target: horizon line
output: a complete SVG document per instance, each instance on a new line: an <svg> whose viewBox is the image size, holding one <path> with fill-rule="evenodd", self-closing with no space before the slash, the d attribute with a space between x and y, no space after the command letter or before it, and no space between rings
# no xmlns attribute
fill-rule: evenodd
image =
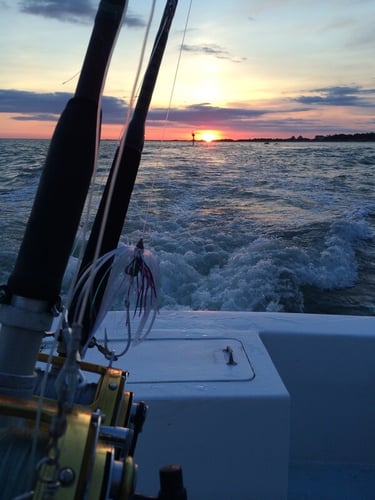
<svg viewBox="0 0 375 500"><path fill-rule="evenodd" d="M317 142L332 139L337 139L341 138L344 140L350 138L366 139L368 141L375 141L375 132L365 132L343 133L339 133L327 134L329 135L318 134L311 138L300 135L297 137L293 135L287 138L269 137L241 138L234 139L229 137L227 138L213 139L209 141L202 139L145 139L145 142L166 142L209 143L232 142ZM0 140L37 140L50 141L52 137L48 138L44 137L39 138L37 137L0 137ZM118 138L103 138L99 141L118 141Z"/></svg>

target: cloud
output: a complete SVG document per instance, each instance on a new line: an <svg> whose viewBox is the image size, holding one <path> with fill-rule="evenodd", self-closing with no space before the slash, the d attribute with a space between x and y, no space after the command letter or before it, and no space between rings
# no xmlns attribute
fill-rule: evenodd
<svg viewBox="0 0 375 500"><path fill-rule="evenodd" d="M358 86L334 86L332 87L318 88L310 91L310 95L302 95L295 99L299 103L310 105L329 106L368 106L369 104L374 105L374 102L370 103L369 97L375 97L375 89L364 89Z"/></svg>
<svg viewBox="0 0 375 500"><path fill-rule="evenodd" d="M57 121L65 106L72 94L66 92L42 93L9 89L0 89L0 113L8 113L14 115L13 120L26 121ZM271 112L265 109L251 109L239 106L227 107L214 106L210 103L197 103L189 106L170 110L168 114L168 121L175 124L181 123L189 125L205 124L205 126L220 127L237 125L241 126ZM122 124L125 120L127 109L126 104L123 100L109 96L103 96L102 104L103 114L103 124ZM148 123L154 126L165 126L166 108L151 108L148 117Z"/></svg>
<svg viewBox="0 0 375 500"><path fill-rule="evenodd" d="M182 122L186 124L190 124L203 123L207 126L213 126L217 127L221 126L223 122L243 122L250 119L255 119L269 112L265 110L240 108L238 107L221 107L213 106L209 103L198 103L182 108L170 110L168 117L169 122ZM162 123L163 117L165 120L165 110L153 109L149 114L149 121L156 120Z"/></svg>
<svg viewBox="0 0 375 500"><path fill-rule="evenodd" d="M63 1L59 0L22 0L20 3L20 10L25 13L72 22L85 22L92 21L95 15L96 10L91 3L90 0L67 0Z"/></svg>
<svg viewBox="0 0 375 500"><path fill-rule="evenodd" d="M145 27L147 23L141 18L135 15L131 14L128 9L124 22L128 27L139 28L143 28Z"/></svg>
<svg viewBox="0 0 375 500"><path fill-rule="evenodd" d="M49 120L58 118L72 94L66 92L42 93L9 89L0 89L0 113L8 113L18 115L13 119L22 120ZM250 109L238 107L222 107L214 106L209 103L198 103L182 108L172 109L169 113L169 121L191 123L199 121L212 124L229 120L243 121L256 118L270 112L264 109ZM123 100L109 96L103 96L103 122L115 124L123 122L126 114L126 105ZM166 110L159 108L151 108L148 119L161 122L165 120Z"/></svg>
<svg viewBox="0 0 375 500"><path fill-rule="evenodd" d="M26 115L36 113L45 113L53 115L59 115L62 111L66 102L72 96L70 94L62 92L50 93L39 93L27 91L8 89L0 89L0 112L5 113L21 113Z"/></svg>
<svg viewBox="0 0 375 500"><path fill-rule="evenodd" d="M186 127L197 130L201 128L209 128L225 130L238 130L243 132L243 136L246 137L247 131L251 130L260 132L274 130L277 137L281 130L283 135L298 135L302 133L308 133L312 130L320 130L319 126L316 122L305 117L303 113L311 108L290 106L290 101L278 109L270 108L253 109L239 106L239 104L226 107L221 107L213 106L209 103L200 103L177 109L170 110L168 116L168 121L172 126L182 128ZM147 123L151 126L156 127L165 127L165 110L159 109L152 109L149 114Z"/></svg>
<svg viewBox="0 0 375 500"><path fill-rule="evenodd" d="M93 5L91 0L21 0L19 3L21 12L28 14L38 15L43 17L57 19L64 22L85 23L92 23L93 20L96 14L97 8ZM139 17L128 12L124 22L130 27L141 27L145 26L145 22Z"/></svg>
<svg viewBox="0 0 375 500"><path fill-rule="evenodd" d="M195 54L200 54L209 55L215 57L219 59L224 59L229 60L233 62L239 62L247 58L240 59L231 55L227 50L220 46L216 44L198 44L194 45L184 44L183 43L182 48L183 51L188 52Z"/></svg>
<svg viewBox="0 0 375 500"><path fill-rule="evenodd" d="M38 93L34 92L9 89L0 89L0 113L8 113L17 115L12 119L25 121L29 120L46 121L56 121L62 112L68 100L72 97L71 93L64 92L46 93ZM126 105L122 100L114 97L107 96L103 96L102 104L104 117L108 117L110 123L120 124L124 121L126 112Z"/></svg>
<svg viewBox="0 0 375 500"><path fill-rule="evenodd" d="M284 136L305 134L310 135L342 132L353 133L353 123L348 123L348 129L344 129L342 125L308 113L318 106L325 105L329 111L328 105L337 106L339 102L350 102L350 96L355 97L358 103L367 110L369 106L364 104L366 99L375 95L375 90L353 87L327 87L313 90L311 96L296 99L285 99L281 102L268 101L260 107L252 108L242 103L232 103L222 107L208 102L195 103L184 107L172 108L168 113L168 122L172 127L181 129L185 127L191 129L211 128L231 131L235 130L242 131L245 137L250 130L277 136L282 132ZM49 121L56 122L72 94L66 92L42 93L9 89L0 89L0 113L10 114L13 120L24 121ZM104 96L102 101L103 117L103 124L120 125L124 123L127 111L127 104L121 99L110 96ZM163 108L151 106L147 121L147 125L151 127L165 127L167 110ZM357 124L358 130L367 130L372 127L373 119L366 118L362 128Z"/></svg>

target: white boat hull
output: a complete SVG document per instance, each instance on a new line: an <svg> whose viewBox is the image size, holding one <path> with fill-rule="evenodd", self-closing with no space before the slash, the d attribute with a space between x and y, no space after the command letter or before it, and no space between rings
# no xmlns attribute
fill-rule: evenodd
<svg viewBox="0 0 375 500"><path fill-rule="evenodd" d="M149 406L149 413L137 447L136 461L139 465L138 488L146 494L154 494L158 489L158 468L167 463L180 463L183 468L185 485L191 500L257 500L293 498L293 470L301 476L301 466L321 464L326 474L330 464L349 464L360 478L364 467L375 472L375 362L375 317L339 316L266 313L214 312L173 312L161 311L150 338L130 351L116 364L129 371L128 389L133 391L137 400L145 400ZM110 346L119 351L124 342L124 315L120 312L111 312L103 325L115 340ZM98 362L101 355L91 349L86 359ZM366 499L366 490L372 486L361 482L357 492L365 491L359 498ZM231 348L234 364L227 364L230 360L227 345ZM336 497L325 497L322 490L319 500Z"/></svg>

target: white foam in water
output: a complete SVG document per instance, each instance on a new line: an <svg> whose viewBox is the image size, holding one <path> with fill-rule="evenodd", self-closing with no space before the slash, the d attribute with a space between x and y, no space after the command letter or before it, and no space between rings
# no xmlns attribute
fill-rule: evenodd
<svg viewBox="0 0 375 500"><path fill-rule="evenodd" d="M146 143L144 155L122 236L122 243L135 244L142 236L146 247L159 256L161 271L161 307L173 309L205 309L259 311L305 311L345 313L349 301L352 314L373 314L375 307L371 297L375 296L374 258L375 210L375 156L375 144L280 143L267 145L250 143L222 143L192 146L188 143ZM22 160L14 154L14 165L10 156L18 148L14 141L2 141L0 146L8 148L6 158L8 173L0 189L0 208L6 216L1 218L0 225L4 242L11 241L11 247L1 249L0 260L2 275L10 271L9 251L15 257L27 218L26 205L32 203L32 187L36 188L40 169L35 169L35 177L18 175L22 169ZM110 166L117 143L105 141L101 146L98 184L103 185L106 169ZM24 141L24 163L27 170L33 160L33 141ZM115 308L123 308L122 297L115 301ZM14 193L13 202L8 202L10 189ZM12 187L7 185L13 167ZM38 146L35 153L40 160L41 151ZM29 193L29 199L24 198L24 192Z"/></svg>

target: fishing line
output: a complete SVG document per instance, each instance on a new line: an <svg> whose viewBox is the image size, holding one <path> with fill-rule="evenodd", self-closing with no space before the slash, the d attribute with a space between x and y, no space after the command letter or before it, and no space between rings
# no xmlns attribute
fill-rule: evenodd
<svg viewBox="0 0 375 500"><path fill-rule="evenodd" d="M183 50L185 38L186 36L189 19L192 6L192 0L190 0L189 6L188 10L182 39L180 47L179 54L178 58L175 72L170 97L169 103L167 111L166 121L170 120L169 119L169 114L175 89L177 78L177 76L179 68Z"/></svg>
<svg viewBox="0 0 375 500"><path fill-rule="evenodd" d="M49 373L52 362L52 359L58 345L58 340L55 334L53 341L51 344L46 365L45 371L44 371L40 386L40 395L38 399L38 403L37 408L35 422L32 433L33 434L31 446L31 451L28 465L29 471L33 471L35 469L37 448L39 436L40 434L41 416L48 380ZM29 487L31 490L33 477L33 473L29 474L30 478ZM59 327L60 330L60 324Z"/></svg>
<svg viewBox="0 0 375 500"><path fill-rule="evenodd" d="M141 53L131 95L123 131L117 156L114 169L114 173L109 188L109 195L105 204L103 217L94 253L92 271L88 279L88 285L81 308L80 308L78 316L76 319L79 324L83 323L84 316L86 307L89 301L89 297L90 291L95 279L95 264L99 256L100 251L103 239L104 232L107 221L109 209L114 188L120 164L121 155L124 148L126 133L130 120L131 115L134 105L136 91L144 58L144 55L149 33L151 26L156 4L156 0L153 0L147 25L143 41ZM73 296L70 296L70 301L72 300ZM83 258L83 251L80 258ZM77 267L77 276L79 271Z"/></svg>
<svg viewBox="0 0 375 500"><path fill-rule="evenodd" d="M77 72L72 76L66 80L62 82L62 85L64 85L68 83L77 77L81 72L81 70L80 70Z"/></svg>
<svg viewBox="0 0 375 500"><path fill-rule="evenodd" d="M167 130L169 122L169 116L171 108L177 80L184 44L185 39L189 22L192 5L193 0L190 0L185 22L181 43L176 65L174 76L170 93L169 100L162 130L162 135L161 144L158 149L158 152L161 153L162 149L164 146L166 130ZM145 211L144 222L142 234L145 238L146 226L148 226L149 218L151 211L150 206L151 200L150 202L151 196L148 198L147 207ZM151 195L155 188L155 173L152 178L151 191ZM157 154L158 158L156 163L156 167L160 165L160 154Z"/></svg>

